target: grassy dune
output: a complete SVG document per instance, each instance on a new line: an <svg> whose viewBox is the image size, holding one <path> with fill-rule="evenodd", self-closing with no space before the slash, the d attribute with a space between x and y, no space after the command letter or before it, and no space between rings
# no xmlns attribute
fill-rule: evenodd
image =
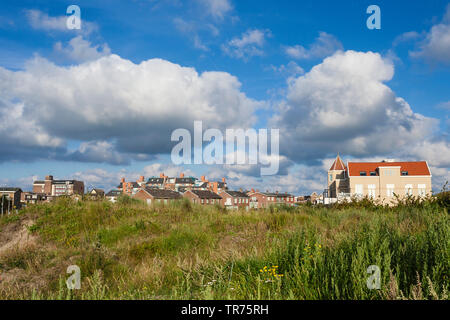
<svg viewBox="0 0 450 320"><path fill-rule="evenodd" d="M228 212L221 208L196 206L184 201L174 204L149 207L142 203L124 198L118 204L90 201L73 202L69 199L61 199L53 203L27 207L20 214L0 218L0 298L7 299L348 299L448 299L450 267L450 225L447 203L430 202L403 204L391 209L362 203L331 208L303 206L296 208L276 208L247 212ZM81 290L68 291L65 284L67 267L74 264L81 268ZM381 271L381 290L369 290L365 282L369 276L366 269L371 265L378 265ZM8 247L6 241L25 228L30 234L26 241Z"/></svg>

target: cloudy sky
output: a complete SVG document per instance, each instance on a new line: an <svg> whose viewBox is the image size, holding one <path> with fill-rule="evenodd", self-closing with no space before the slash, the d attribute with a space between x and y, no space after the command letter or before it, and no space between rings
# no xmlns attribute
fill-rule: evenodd
<svg viewBox="0 0 450 320"><path fill-rule="evenodd" d="M450 6L447 1L376 1L381 10L381 30L369 30L366 25L368 1L311 1L162 0L90 1L10 1L1 5L0 24L0 186L19 186L28 191L33 180L52 174L57 178L73 178L85 181L86 186L110 189L123 177L130 181L141 175L149 177L163 172L168 175L205 175L211 179L227 177L231 188L256 188L305 194L323 190L326 184L326 172L338 151L345 160L377 161L388 158L403 160L427 160L432 170L434 191L438 190L450 176ZM258 165L174 165L169 157L172 149L171 134L177 127L192 130L195 119L203 121L204 128L215 128L224 132L228 128L280 129L280 168L278 176L261 177ZM73 3L81 8L81 29L68 29L66 9Z"/></svg>

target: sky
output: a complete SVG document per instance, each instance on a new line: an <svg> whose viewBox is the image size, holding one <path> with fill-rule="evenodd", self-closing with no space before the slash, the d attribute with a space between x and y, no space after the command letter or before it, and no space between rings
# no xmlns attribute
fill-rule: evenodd
<svg viewBox="0 0 450 320"><path fill-rule="evenodd" d="M132 182L140 176L179 175L206 176L211 180L226 177L230 187L290 192L299 195L322 192L326 185L326 173L337 153L346 161L426 160L432 172L433 190L438 192L450 176L450 6L448 1L375 1L353 0L340 1L168 0L90 1L2 1L0 5L0 167L0 186L17 186L30 191L33 181L51 174L57 178L83 180L87 188L113 189L123 177ZM180 127L192 131L194 121L202 121L204 128L213 128L223 132L229 128L279 129L280 168L277 175L261 176L260 165L174 165L170 155L176 142L171 141L171 133ZM380 10L380 29L369 29L367 7L376 4ZM73 12L66 9L75 3L80 9L81 29L69 29L66 24Z"/></svg>

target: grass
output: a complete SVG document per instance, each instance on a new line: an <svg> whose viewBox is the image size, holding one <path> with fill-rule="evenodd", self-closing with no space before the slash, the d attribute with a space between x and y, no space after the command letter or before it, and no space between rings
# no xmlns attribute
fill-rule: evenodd
<svg viewBox="0 0 450 320"><path fill-rule="evenodd" d="M227 212L216 206L199 206L183 201L167 205L148 206L141 202L123 199L117 204L98 201L74 201L62 198L52 203L30 206L17 215L0 218L0 232L9 226L30 219L34 222L28 229L36 238L35 242L25 247L10 249L0 254L0 278L9 280L0 281L0 298L7 299L448 299L450 267L450 228L447 201L403 202L394 207L383 207L370 204L352 203L329 208L317 206L275 207L251 212L239 211ZM81 290L69 291L65 284L67 266L77 264L81 270ZM373 264L380 268L381 289L373 290L367 289L367 268Z"/></svg>

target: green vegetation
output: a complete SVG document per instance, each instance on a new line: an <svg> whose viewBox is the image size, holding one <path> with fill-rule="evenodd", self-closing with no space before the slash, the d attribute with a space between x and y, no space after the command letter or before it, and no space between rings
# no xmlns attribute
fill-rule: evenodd
<svg viewBox="0 0 450 320"><path fill-rule="evenodd" d="M448 195L444 192L441 200L405 201L394 207L383 207L364 202L344 204L330 208L306 205L294 208L273 207L265 210L228 212L216 206L199 206L183 201L167 205L148 206L143 203L125 198L116 204L99 201L74 201L62 198L50 204L34 205L22 210L16 218L6 217L0 219L0 298L7 299L448 299L450 268L450 224L448 212ZM19 229L26 221L32 239L25 246L2 249L6 243L1 235ZM65 284L67 267L74 264L81 268L81 290L69 291ZM378 265L381 271L381 290L368 290L366 283L368 277L367 268L371 265Z"/></svg>

